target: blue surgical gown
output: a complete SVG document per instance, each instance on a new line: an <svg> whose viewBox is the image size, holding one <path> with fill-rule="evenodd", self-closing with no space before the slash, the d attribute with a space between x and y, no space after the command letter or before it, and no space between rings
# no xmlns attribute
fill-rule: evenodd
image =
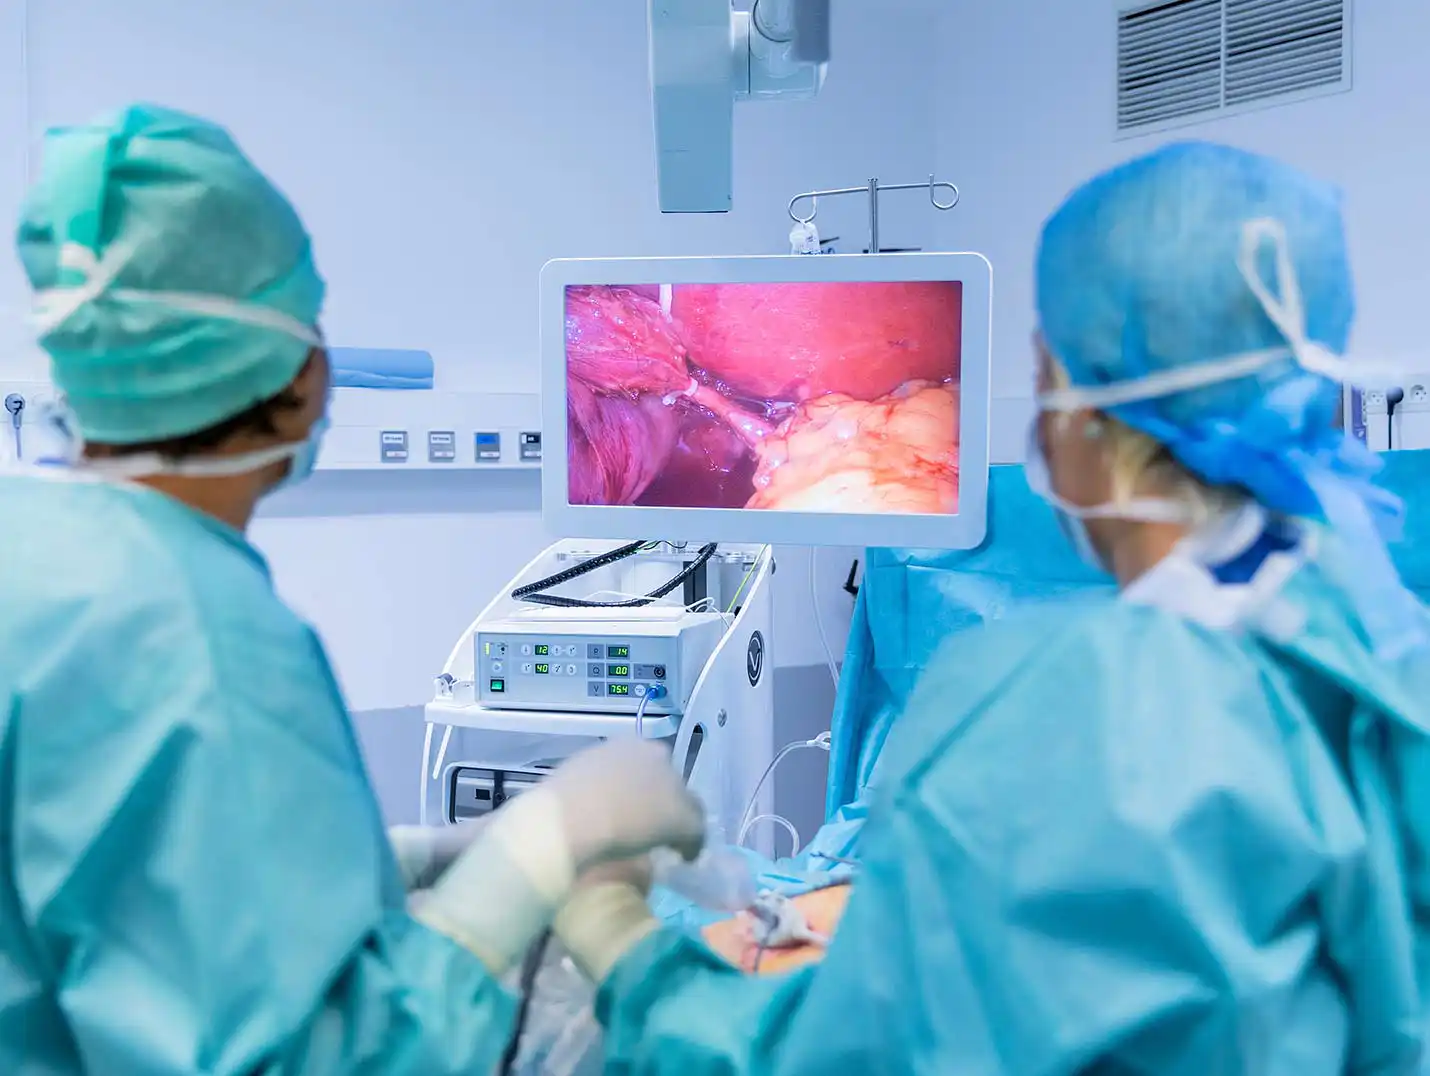
<svg viewBox="0 0 1430 1076"><path fill-rule="evenodd" d="M1373 658L1342 590L1316 561L1299 568L1281 590L1303 618L1294 637L1212 629L1162 608L1112 598L1018 615L952 637L936 656L884 750L882 781L861 847L864 866L825 962L782 979L747 979L695 941L667 928L648 938L618 963L597 997L611 1072L650 1074L936 1073L969 1076L1391 1074L1419 1071L1430 969L1423 925L1430 913L1430 675L1422 658L1394 668Z"/></svg>
<svg viewBox="0 0 1430 1076"><path fill-rule="evenodd" d="M380 1073L419 1076L489 1072L505 1046L515 1006L473 956L405 915L403 890L337 685L317 637L275 595L264 562L239 533L152 490L12 474L0 480L0 850L0 1072L17 1076L90 1073L111 1076Z"/></svg>

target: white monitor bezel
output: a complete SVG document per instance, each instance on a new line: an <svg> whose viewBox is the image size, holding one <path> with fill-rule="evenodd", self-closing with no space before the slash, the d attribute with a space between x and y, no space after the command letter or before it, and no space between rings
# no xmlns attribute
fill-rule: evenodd
<svg viewBox="0 0 1430 1076"><path fill-rule="evenodd" d="M634 538L830 546L974 548L985 539L989 458L992 271L988 259L976 252L860 255L790 255L695 257L556 259L542 267L540 282L543 441L542 486L543 521L550 534L581 538ZM569 504L565 290L568 286L718 283L895 282L905 281L959 281L962 285L962 340L960 386L960 483L957 515L897 515L707 508L581 505Z"/></svg>

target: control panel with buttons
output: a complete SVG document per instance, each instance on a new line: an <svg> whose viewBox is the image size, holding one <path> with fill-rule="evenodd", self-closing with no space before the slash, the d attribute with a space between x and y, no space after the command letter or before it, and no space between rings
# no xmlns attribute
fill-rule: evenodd
<svg viewBox="0 0 1430 1076"><path fill-rule="evenodd" d="M652 715L679 714L694 685L682 683L682 656L692 663L691 679L697 677L721 635L719 622L696 625L697 631L677 630L656 634L634 631L618 637L553 633L546 635L479 630L475 639L480 704L495 708L633 713L649 695L645 711Z"/></svg>

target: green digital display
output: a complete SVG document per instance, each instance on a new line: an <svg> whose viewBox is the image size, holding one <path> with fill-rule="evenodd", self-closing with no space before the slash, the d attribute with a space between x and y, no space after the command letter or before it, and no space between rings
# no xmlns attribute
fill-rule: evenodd
<svg viewBox="0 0 1430 1076"><path fill-rule="evenodd" d="M550 670L550 666L549 663L537 663L535 666L535 672L538 674L548 674Z"/></svg>
<svg viewBox="0 0 1430 1076"><path fill-rule="evenodd" d="M626 658L630 658L630 647L627 645L613 645L607 647L607 657L611 659Z"/></svg>
<svg viewBox="0 0 1430 1076"><path fill-rule="evenodd" d="M609 683L607 686L608 695L615 696L625 696L630 694L631 685L627 683Z"/></svg>
<svg viewBox="0 0 1430 1076"><path fill-rule="evenodd" d="M549 656L550 652L549 644L537 644L534 649L535 656Z"/></svg>
<svg viewBox="0 0 1430 1076"><path fill-rule="evenodd" d="M607 675L611 677L629 677L631 672L629 664L612 664L607 667Z"/></svg>

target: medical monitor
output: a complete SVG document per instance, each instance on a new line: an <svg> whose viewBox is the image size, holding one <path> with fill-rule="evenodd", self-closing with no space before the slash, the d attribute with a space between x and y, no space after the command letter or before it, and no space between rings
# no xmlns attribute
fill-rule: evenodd
<svg viewBox="0 0 1430 1076"><path fill-rule="evenodd" d="M981 254L959 253L556 260L544 266L541 281L544 519L552 533L572 537L620 537L816 545L972 548L985 537L988 467L991 269Z"/></svg>

